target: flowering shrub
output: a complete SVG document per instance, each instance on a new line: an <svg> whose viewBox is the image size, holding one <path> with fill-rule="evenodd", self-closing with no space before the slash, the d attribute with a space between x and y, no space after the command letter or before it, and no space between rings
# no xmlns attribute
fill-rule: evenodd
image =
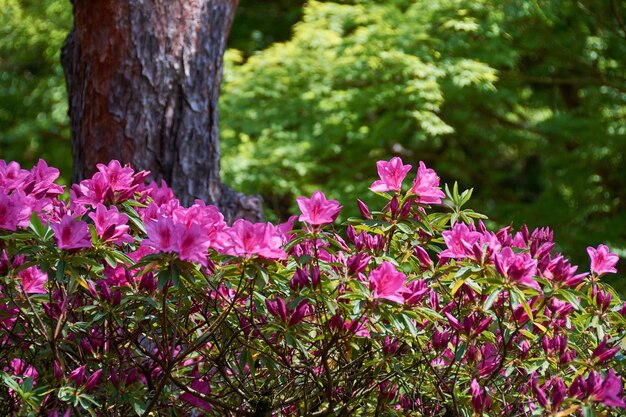
<svg viewBox="0 0 626 417"><path fill-rule="evenodd" d="M0 409L2 415L95 416L163 415L270 416L347 416L354 415L475 416L606 415L626 406L622 389L626 306L601 277L614 272L618 258L605 245L588 249L592 270L583 273L557 252L549 229L488 231L480 220L485 217L464 207L472 191L440 190L438 175L421 162L413 184L403 184L412 167L396 158L378 163L380 178L370 188L387 201L381 211L372 211L359 201L362 218L350 218L344 226L332 226L342 207L319 192L297 199L302 215L279 225L238 220L229 227L217 209L198 201L192 207L182 207L165 184L143 184L148 175L112 160L91 178L71 187L69 203L60 199L64 189L54 183L59 172L42 161L30 171L0 160Z"/></svg>

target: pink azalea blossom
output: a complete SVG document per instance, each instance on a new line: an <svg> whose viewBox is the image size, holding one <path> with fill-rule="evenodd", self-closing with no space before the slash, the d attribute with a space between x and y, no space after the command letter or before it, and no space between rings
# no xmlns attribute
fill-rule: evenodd
<svg viewBox="0 0 626 417"><path fill-rule="evenodd" d="M23 288L25 293L30 294L42 294L47 292L44 286L48 279L47 274L43 272L35 266L33 266L23 270L18 273L19 278L21 279Z"/></svg>
<svg viewBox="0 0 626 417"><path fill-rule="evenodd" d="M596 274L600 275L608 273L617 273L615 266L619 260L619 256L617 254L610 252L610 249L605 245L601 244L595 249L592 247L587 247L587 251L591 261L591 271Z"/></svg>
<svg viewBox="0 0 626 417"><path fill-rule="evenodd" d="M413 185L410 191L411 193L416 195L415 202L423 204L441 204L441 199L445 197L445 194L440 190L439 186L440 180L436 173L433 169L427 168L425 164L420 161L417 176Z"/></svg>
<svg viewBox="0 0 626 417"><path fill-rule="evenodd" d="M128 165L122 167L119 161L115 160L111 160L108 165L101 164L97 164L97 168L104 176L110 188L114 191L125 191L134 186L134 170Z"/></svg>
<svg viewBox="0 0 626 417"><path fill-rule="evenodd" d="M200 225L192 223L187 226L183 224L175 223L170 217L160 217L146 223L146 230L148 237L142 242L142 246L147 246L162 252L173 252L178 254L180 259L199 263L204 266L208 266L208 258L207 260L208 249L211 243L208 236Z"/></svg>
<svg viewBox="0 0 626 417"><path fill-rule="evenodd" d="M22 185L25 180L30 174L27 170L21 169L19 163L12 161L7 164L5 160L0 160L0 190L4 190L7 194L8 193L14 190Z"/></svg>
<svg viewBox="0 0 626 417"><path fill-rule="evenodd" d="M288 326L293 326L299 323L309 312L308 300L304 299L293 309L288 309L285 303L281 297L277 297L275 301L265 300L265 303L269 313L280 320L287 323Z"/></svg>
<svg viewBox="0 0 626 417"><path fill-rule="evenodd" d="M233 223L232 227L224 229L219 235L215 245L216 250L222 253L234 256L248 257L257 255L269 259L284 259L287 255L282 248L283 236L277 228L270 223L253 223L243 219L239 219Z"/></svg>
<svg viewBox="0 0 626 417"><path fill-rule="evenodd" d="M623 387L621 377L615 374L614 370L610 369L607 374L603 379L601 374L593 370L589 374L586 380L581 376L578 376L571 385L569 389L569 394L577 397L581 399L587 398L591 401L600 402L610 407L626 408L626 403L623 397Z"/></svg>
<svg viewBox="0 0 626 417"><path fill-rule="evenodd" d="M461 259L471 257L474 255L473 246L481 239L482 234L469 227L463 223L456 223L451 230L442 232L442 235L446 244L447 248L439 254L439 258L448 258Z"/></svg>
<svg viewBox="0 0 626 417"><path fill-rule="evenodd" d="M125 243L132 243L134 239L126 232L130 229L127 224L128 218L125 214L119 212L116 206L111 206L109 210L103 204L98 204L96 207L96 211L89 214L89 216L93 221L98 235L104 242L113 242L118 244Z"/></svg>
<svg viewBox="0 0 626 417"><path fill-rule="evenodd" d="M581 283L588 274L575 274L577 270L578 266L571 266L568 260L561 255L558 255L549 262L541 272L542 276L555 283L562 284L569 287L574 287Z"/></svg>
<svg viewBox="0 0 626 417"><path fill-rule="evenodd" d="M530 253L525 253L515 254L510 247L505 247L499 254L495 254L494 258L494 262L496 270L511 281L518 284L525 285L541 292L540 284L533 278L537 270L537 260L531 258Z"/></svg>
<svg viewBox="0 0 626 417"><path fill-rule="evenodd" d="M490 396L485 388L481 388L477 380L474 378L470 385L470 393L472 397L472 405L475 411L479 413L483 411L484 409L488 409L490 405Z"/></svg>
<svg viewBox="0 0 626 417"><path fill-rule="evenodd" d="M113 191L110 187L105 175L100 172L97 172L89 179L84 180L77 184L72 185L70 195L70 203L71 207L75 205L85 206L86 205L90 205L94 207L100 203L104 203L109 200L113 200Z"/></svg>
<svg viewBox="0 0 626 417"><path fill-rule="evenodd" d="M406 279L406 275L398 271L392 263L385 261L377 268L370 273L369 278L370 285L373 290L373 296L377 299L384 299L402 304L404 301L403 295L407 290L405 286Z"/></svg>
<svg viewBox="0 0 626 417"><path fill-rule="evenodd" d="M25 180L32 184L28 187L31 189L28 193L33 195L38 198L53 198L63 193L64 188L54 183L54 182L59 176L59 170L48 166L44 160L40 159L37 164L31 169L29 177Z"/></svg>
<svg viewBox="0 0 626 417"><path fill-rule="evenodd" d="M172 252L178 249L177 241L176 226L173 220L167 217L159 217L161 218L146 222L145 227L146 228L147 238L142 241L142 246L151 247L161 252Z"/></svg>
<svg viewBox="0 0 626 417"><path fill-rule="evenodd" d="M337 217L342 208L342 206L335 200L327 200L324 194L320 190L313 193L312 198L300 197L297 198L297 203L302 213L299 218L300 221L313 225L320 225L332 223Z"/></svg>
<svg viewBox="0 0 626 417"><path fill-rule="evenodd" d="M396 191L400 191L402 186L402 182L412 167L411 165L403 165L402 160L398 157L394 157L389 162L383 161L377 161L377 168L380 179L376 181L371 185L370 189L375 192Z"/></svg>
<svg viewBox="0 0 626 417"><path fill-rule="evenodd" d="M199 408L205 411L209 412L213 409L210 404L197 396L188 392L184 392L180 397L180 399L195 407ZM210 395L210 384L203 379L197 379L190 384L190 388L201 394Z"/></svg>
<svg viewBox="0 0 626 417"><path fill-rule="evenodd" d="M32 210L28 204L24 195L19 193L14 193L7 195L0 191L0 229L15 231L19 227L28 227L30 217Z"/></svg>
<svg viewBox="0 0 626 417"><path fill-rule="evenodd" d="M176 250L182 260L186 260L192 262L196 262L206 267L208 264L207 253L211 242L200 226L195 225L189 228L185 228L179 225L176 229L176 233L177 245Z"/></svg>
<svg viewBox="0 0 626 417"><path fill-rule="evenodd" d="M70 249L89 248L92 246L91 241L91 237L87 223L83 221L75 221L70 215L64 215L60 223L53 223L50 225L53 230L59 249Z"/></svg>
<svg viewBox="0 0 626 417"><path fill-rule="evenodd" d="M145 191L148 197L152 198L153 201L159 206L164 204L171 200L174 200L175 198L173 191L169 188L164 180L161 180L159 187L156 182L152 181L149 185L145 187Z"/></svg>

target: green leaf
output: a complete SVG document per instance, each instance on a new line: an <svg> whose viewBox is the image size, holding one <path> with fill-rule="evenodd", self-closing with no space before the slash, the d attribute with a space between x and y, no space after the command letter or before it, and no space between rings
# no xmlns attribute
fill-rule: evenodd
<svg viewBox="0 0 626 417"><path fill-rule="evenodd" d="M38 238L44 239L43 238L46 231L46 226L43 225L39 217L37 212L33 212L31 215L30 220L30 227Z"/></svg>
<svg viewBox="0 0 626 417"><path fill-rule="evenodd" d="M484 310L490 310L493 304L499 295L502 291L502 289L501 288L497 288L491 287L490 290L493 290L492 291L484 302L483 307Z"/></svg>
<svg viewBox="0 0 626 417"><path fill-rule="evenodd" d="M161 291L165 288L169 281L171 276L171 271L168 269L164 269L160 271L159 271L157 275L157 287L159 291Z"/></svg>
<svg viewBox="0 0 626 417"><path fill-rule="evenodd" d="M577 296L571 291L567 289L560 289L555 293L556 297L562 300L562 301L566 301L570 303L576 310L580 310L581 306Z"/></svg>

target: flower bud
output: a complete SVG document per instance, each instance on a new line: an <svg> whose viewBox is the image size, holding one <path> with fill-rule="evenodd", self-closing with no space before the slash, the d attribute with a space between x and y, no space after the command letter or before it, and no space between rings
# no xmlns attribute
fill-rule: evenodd
<svg viewBox="0 0 626 417"><path fill-rule="evenodd" d="M416 246L413 251L415 255L418 259L421 267L429 269L432 267L433 263L426 250L420 246Z"/></svg>
<svg viewBox="0 0 626 417"><path fill-rule="evenodd" d="M100 369L96 371L87 379L87 380L84 387L85 390L92 388L97 385L103 371L104 370Z"/></svg>
<svg viewBox="0 0 626 417"><path fill-rule="evenodd" d="M362 216L366 219L371 220L372 218L370 211L367 205L359 199L357 199L357 204L360 212Z"/></svg>
<svg viewBox="0 0 626 417"><path fill-rule="evenodd" d="M57 381L61 381L63 378L63 372L61 367L59 361L55 359L53 365L54 375L57 380Z"/></svg>
<svg viewBox="0 0 626 417"><path fill-rule="evenodd" d="M399 206L399 202L398 197L394 195L388 206L391 214L392 218L396 218L398 214Z"/></svg>
<svg viewBox="0 0 626 417"><path fill-rule="evenodd" d="M83 365L73 370L70 375L69 379L70 381L74 381L77 385L82 385L85 375L85 365Z"/></svg>
<svg viewBox="0 0 626 417"><path fill-rule="evenodd" d="M121 302L122 297L122 293L121 290L117 289L119 290L114 291L112 298L112 305L115 306L119 306Z"/></svg>

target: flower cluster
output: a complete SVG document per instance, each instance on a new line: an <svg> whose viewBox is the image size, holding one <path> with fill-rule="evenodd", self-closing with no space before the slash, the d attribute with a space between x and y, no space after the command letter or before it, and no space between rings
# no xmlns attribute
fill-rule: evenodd
<svg viewBox="0 0 626 417"><path fill-rule="evenodd" d="M237 220L229 225L216 207L199 202L183 207L164 182L144 184L148 175L114 161L98 165L96 174L69 189L69 201L62 200L63 188L54 182L59 172L42 161L28 171L16 163L0 161L0 409L7 415L151 415L167 408L171 415L268 416L324 415L473 416L586 416L626 408L622 343L626 334L626 305L602 278L617 271L618 257L606 246L589 247L589 272L581 270L557 251L551 230L506 227L492 232L483 223L484 216L463 207L471 193L441 188L437 173L420 161L412 184L403 184L412 167L398 158L377 162L379 178L370 188L388 201L377 211L357 202L364 219L352 218L339 227L334 224L343 207L319 191L297 200L301 213L278 225Z"/></svg>

